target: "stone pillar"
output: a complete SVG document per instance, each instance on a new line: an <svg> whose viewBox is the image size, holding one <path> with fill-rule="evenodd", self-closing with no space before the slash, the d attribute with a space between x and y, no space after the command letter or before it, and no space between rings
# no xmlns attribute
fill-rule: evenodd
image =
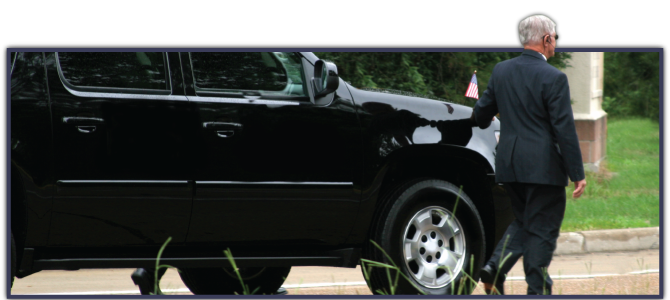
<svg viewBox="0 0 670 300"><path fill-rule="evenodd" d="M606 156L607 114L602 109L604 53L600 52L573 52L572 57L567 63L569 66L564 71L568 78L571 96L573 112L583 160L585 166L585 170L597 172L600 164Z"/></svg>

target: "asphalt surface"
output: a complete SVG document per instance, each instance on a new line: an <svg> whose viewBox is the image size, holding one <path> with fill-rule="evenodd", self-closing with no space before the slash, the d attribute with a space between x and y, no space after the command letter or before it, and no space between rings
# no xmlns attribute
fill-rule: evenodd
<svg viewBox="0 0 670 300"><path fill-rule="evenodd" d="M551 275L555 283L555 294L587 294L591 295L612 294L659 294L659 282L660 254L658 248L649 250L588 253L564 255L556 255L549 269ZM133 284L130 278L133 269L93 269L73 271L43 271L22 279L16 279L11 294L16 295L27 294L44 295L138 295L139 291ZM322 267L294 267L288 277L284 285L291 295L345 295L370 294L359 268L354 269ZM191 294L186 288L175 270L168 270L161 283L162 290L169 294ZM513 294L524 294L525 286L522 262L518 261L509 274L506 289ZM482 294L479 290L474 294Z"/></svg>

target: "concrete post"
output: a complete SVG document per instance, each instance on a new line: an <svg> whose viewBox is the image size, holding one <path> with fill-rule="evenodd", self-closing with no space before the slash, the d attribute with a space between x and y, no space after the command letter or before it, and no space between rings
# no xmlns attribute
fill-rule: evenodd
<svg viewBox="0 0 670 300"><path fill-rule="evenodd" d="M597 172L600 164L606 158L607 113L602 110L603 80L603 75L604 53L600 52L573 52L571 59L567 61L568 67L562 71L567 75L570 87L573 112L583 160L585 166L585 170Z"/></svg>

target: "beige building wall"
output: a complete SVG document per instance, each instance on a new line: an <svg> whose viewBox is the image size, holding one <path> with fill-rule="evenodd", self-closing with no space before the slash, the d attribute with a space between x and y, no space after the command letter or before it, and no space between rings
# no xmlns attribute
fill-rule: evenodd
<svg viewBox="0 0 670 300"><path fill-rule="evenodd" d="M600 164L606 156L607 115L602 109L604 58L604 52L573 52L571 59L567 61L568 67L563 70L568 78L570 89L573 112L583 160L586 170L597 171Z"/></svg>

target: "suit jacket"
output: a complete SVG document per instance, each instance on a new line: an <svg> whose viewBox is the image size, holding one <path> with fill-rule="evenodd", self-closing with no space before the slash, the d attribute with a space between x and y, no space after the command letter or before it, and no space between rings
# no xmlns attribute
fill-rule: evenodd
<svg viewBox="0 0 670 300"><path fill-rule="evenodd" d="M480 128L486 128L490 125L492 117L500 112L501 132L495 161L497 182L518 182L567 186L569 177L574 182L585 178L581 154L572 111L567 76L551 65L537 52L532 50L524 50L520 56L497 64L494 69L487 88L480 100L476 103L474 111L475 120Z"/></svg>

